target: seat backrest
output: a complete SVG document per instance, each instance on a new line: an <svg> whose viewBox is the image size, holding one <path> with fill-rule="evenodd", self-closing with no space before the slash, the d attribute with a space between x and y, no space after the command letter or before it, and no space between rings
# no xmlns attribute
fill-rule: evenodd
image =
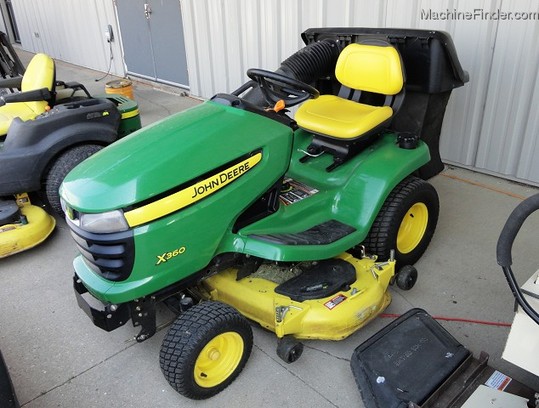
<svg viewBox="0 0 539 408"><path fill-rule="evenodd" d="M391 45L384 46L376 45L352 43L345 47L340 54L337 61L335 73L337 80L343 85L351 89L386 95L396 95L401 91L404 85L404 75L400 56L397 50Z"/></svg>
<svg viewBox="0 0 539 408"><path fill-rule="evenodd" d="M21 92L45 88L54 93L55 72L55 68L53 59L47 55L42 53L37 53L32 59L28 65L22 79L21 88ZM37 101L35 102L26 102L27 106L29 107L37 114L44 113L46 106L50 103L47 101Z"/></svg>

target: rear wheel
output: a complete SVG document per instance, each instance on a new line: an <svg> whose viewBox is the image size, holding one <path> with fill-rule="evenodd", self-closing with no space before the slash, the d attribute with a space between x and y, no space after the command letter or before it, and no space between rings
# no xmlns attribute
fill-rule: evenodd
<svg viewBox="0 0 539 408"><path fill-rule="evenodd" d="M439 212L439 200L436 191L432 185L421 179L412 176L407 178L397 185L385 201L370 230L368 237L363 243L368 252L376 254L379 258L384 260L390 258L390 249L395 249L395 257L398 264L405 265L412 265L419 259L429 245L435 230Z"/></svg>
<svg viewBox="0 0 539 408"><path fill-rule="evenodd" d="M253 342L251 327L245 318L240 315L234 308L219 302L207 301L194 306L180 316L172 325L163 341L160 353L160 363L162 371L169 384L181 394L192 399L203 399L208 398L218 393L228 386L240 374L250 355Z"/></svg>
<svg viewBox="0 0 539 408"><path fill-rule="evenodd" d="M63 213L60 203L59 190L61 184L68 173L81 162L103 148L103 146L91 144L74 146L67 150L58 157L48 172L44 184L44 198L49 206L61 216Z"/></svg>

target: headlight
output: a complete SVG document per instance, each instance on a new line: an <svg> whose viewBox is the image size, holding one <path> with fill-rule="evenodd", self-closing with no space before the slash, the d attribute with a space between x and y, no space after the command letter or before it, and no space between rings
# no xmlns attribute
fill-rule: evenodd
<svg viewBox="0 0 539 408"><path fill-rule="evenodd" d="M129 227L122 211L120 210L115 210L113 211L95 214L87 214L81 213L79 217L79 227L86 231L96 233L111 233L129 230Z"/></svg>
<svg viewBox="0 0 539 408"><path fill-rule="evenodd" d="M67 204L63 198L61 196L60 198L60 202L62 210L65 213L63 214L67 214L68 208Z"/></svg>

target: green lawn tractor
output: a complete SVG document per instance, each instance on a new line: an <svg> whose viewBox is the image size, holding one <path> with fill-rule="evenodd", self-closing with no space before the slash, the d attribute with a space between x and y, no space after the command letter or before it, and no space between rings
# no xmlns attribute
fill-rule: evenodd
<svg viewBox="0 0 539 408"><path fill-rule="evenodd" d="M383 311L390 302L389 285L394 282L403 289L411 289L418 275L413 265L425 250L435 230L439 209L438 194L426 180L443 168L438 151L438 141L445 107L451 91L469 81L460 65L451 39L447 33L433 31L354 28L307 29L302 38L307 46L285 60L276 72L250 68L247 73L251 80L231 94L218 94L209 101L138 131L84 161L67 176L60 190L67 221L81 254L74 261L74 286L79 305L99 328L110 331L130 321L141 329L136 339L143 342L156 332L156 304L163 301L179 314L165 336L160 353L160 365L168 382L182 395L195 399L210 398L233 381L247 362L252 346L251 320L274 332L278 338L277 354L289 364L301 356L303 339L343 340ZM300 105L293 120L286 108Z"/></svg>
<svg viewBox="0 0 539 408"><path fill-rule="evenodd" d="M58 190L65 175L79 163L108 144L140 128L140 120L137 103L120 95L110 95L100 98L93 98L82 84L56 81L54 61L46 54L35 54L22 76L0 79L0 89L17 89L21 92L4 92L0 99L0 259L31 248L45 240L55 227L55 218L39 206L32 205L28 193L38 193L38 198L56 212L61 212Z"/></svg>

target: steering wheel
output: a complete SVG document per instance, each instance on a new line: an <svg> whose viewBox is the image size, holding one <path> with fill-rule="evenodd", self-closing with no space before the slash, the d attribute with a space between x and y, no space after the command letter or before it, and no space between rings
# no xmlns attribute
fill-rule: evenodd
<svg viewBox="0 0 539 408"><path fill-rule="evenodd" d="M316 99L320 94L317 89L303 82L278 73L261 69L252 68L247 71L247 76L251 79L257 82L267 102L272 105L276 104L280 100L284 100L286 107L292 107L311 98Z"/></svg>

